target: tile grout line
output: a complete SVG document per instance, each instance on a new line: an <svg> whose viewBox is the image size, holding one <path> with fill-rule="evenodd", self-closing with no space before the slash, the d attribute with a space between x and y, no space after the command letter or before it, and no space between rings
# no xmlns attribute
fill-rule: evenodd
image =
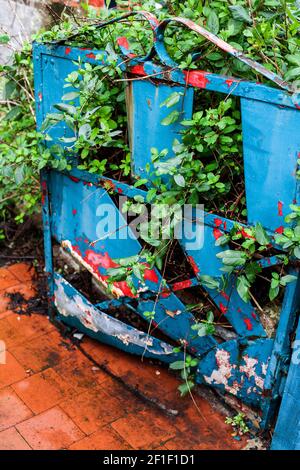
<svg viewBox="0 0 300 470"><path fill-rule="evenodd" d="M32 446L27 441L25 437L25 436L22 435L20 431L16 428L16 424L15 426L13 426L16 431L27 444L30 448L32 450L33 450ZM19 422L18 424L20 424Z"/></svg>

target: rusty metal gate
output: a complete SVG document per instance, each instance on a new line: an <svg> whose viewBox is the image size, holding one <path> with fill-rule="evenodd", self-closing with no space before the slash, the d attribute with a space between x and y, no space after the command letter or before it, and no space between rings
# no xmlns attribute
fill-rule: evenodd
<svg viewBox="0 0 300 470"><path fill-rule="evenodd" d="M109 237L96 244L90 243L96 239L97 209L102 205L116 207L115 194L129 197L145 196L146 192L129 184L75 169L68 171L45 170L41 174L46 268L49 279L49 296L59 318L65 323L79 329L92 337L128 352L171 363L182 354L174 351L174 343L185 343L188 352L199 359L197 381L231 394L262 412L261 428L266 427L272 419L281 396L291 355L291 334L295 329L300 303L300 278L297 267L290 270L299 279L286 287L275 337L268 337L255 307L251 302L243 302L237 292L234 279L229 277L225 290L205 288L210 298L232 326L236 334L233 339L221 342L211 335L199 337L191 330L196 319L176 293L180 290L199 285L200 273L219 280L223 274L220 260L216 255L224 249L215 245L216 237L231 230L236 222L205 211L194 214L192 229L199 219L204 226L203 248L196 250L189 249L188 240L183 237L179 242L195 274L181 283L161 287L163 276L157 269L149 270L145 280L147 289L134 296L124 281L114 283L113 291L116 297L94 305L53 268L52 244L54 239L105 287L107 287L107 269L113 267L115 259L140 254L141 246L120 212L115 232L120 236ZM177 122L165 127L160 123L170 111L160 105L174 90L181 92L181 97L174 109L180 111L185 119L192 118L194 90L198 88L239 97L242 119L244 171L248 226L260 222L267 231L274 245L274 235L281 232L286 225L284 219L292 203L299 204L299 182L296 177L297 157L300 150L300 97L292 93L285 82L223 41L194 23L180 18L172 18L159 24L153 16L139 12L146 17L153 30L154 40L151 52L144 58L135 57L129 50L126 38L120 38L120 66L129 80L126 85L133 178L143 177L147 164L151 165L151 148L171 149L174 138L181 139L181 125ZM164 45L164 33L169 21L180 23L201 35L227 53L240 60L275 83L277 88L197 70L181 71L168 55ZM35 90L38 129L49 112L53 112L53 105L61 100L65 78L75 69L78 60L105 65L105 57L101 62L95 58L100 52L73 47L69 44L36 44L34 50ZM155 311L155 325L170 342L137 329L109 315L110 308L124 304L145 320L144 312ZM68 136L71 131L61 122L51 130L52 139L58 140L61 135ZM280 260L275 256L259 260L263 268L278 264Z"/></svg>

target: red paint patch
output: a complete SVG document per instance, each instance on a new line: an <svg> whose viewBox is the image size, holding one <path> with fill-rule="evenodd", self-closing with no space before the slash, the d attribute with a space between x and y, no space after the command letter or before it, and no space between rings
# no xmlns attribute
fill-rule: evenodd
<svg viewBox="0 0 300 470"><path fill-rule="evenodd" d="M163 298L168 298L171 294L171 292L170 291L166 289L167 290L163 290L160 294L160 297Z"/></svg>
<svg viewBox="0 0 300 470"><path fill-rule="evenodd" d="M42 194L41 201L44 206L45 202L47 194L47 185L46 181L42 181L41 186L42 190Z"/></svg>
<svg viewBox="0 0 300 470"><path fill-rule="evenodd" d="M156 283L158 282L158 277L154 269L145 269L144 275L144 279Z"/></svg>
<svg viewBox="0 0 300 470"><path fill-rule="evenodd" d="M126 281L122 281L118 282L114 282L114 286L122 291L123 295L129 297L134 298L137 296L132 293L132 292Z"/></svg>
<svg viewBox="0 0 300 470"><path fill-rule="evenodd" d="M275 230L276 233L281 234L284 232L284 228L285 227L281 226L276 229Z"/></svg>
<svg viewBox="0 0 300 470"><path fill-rule="evenodd" d="M251 312L251 317L252 315L253 319L257 320L257 316L255 312L253 312L255 311Z"/></svg>
<svg viewBox="0 0 300 470"><path fill-rule="evenodd" d="M245 229L243 227L239 233L245 238L251 239L255 239L255 237L247 233Z"/></svg>
<svg viewBox="0 0 300 470"><path fill-rule="evenodd" d="M38 96L39 100L42 101L42 93L40 92L39 91Z"/></svg>
<svg viewBox="0 0 300 470"><path fill-rule="evenodd" d="M110 257L106 251L104 254L98 253L96 253L92 250L87 250L85 256L84 260L92 267L94 271L98 273L98 268L101 267L105 269L119 267L119 265L113 261Z"/></svg>
<svg viewBox="0 0 300 470"><path fill-rule="evenodd" d="M71 48L70 47L66 47L65 49L65 53L66 55L70 54L71 50Z"/></svg>
<svg viewBox="0 0 300 470"><path fill-rule="evenodd" d="M107 190L111 190L116 191L116 187L114 182L110 180L105 180L101 182L102 186Z"/></svg>
<svg viewBox="0 0 300 470"><path fill-rule="evenodd" d="M216 227L220 227L223 223L222 219L216 218L214 220L214 224Z"/></svg>
<svg viewBox="0 0 300 470"><path fill-rule="evenodd" d="M182 290L188 288L192 286L192 281L190 279L175 283L172 285L172 289L173 291L177 291Z"/></svg>
<svg viewBox="0 0 300 470"><path fill-rule="evenodd" d="M206 88L207 84L211 82L206 78L207 72L199 71L183 71L184 74L186 82L190 85L201 88Z"/></svg>
<svg viewBox="0 0 300 470"><path fill-rule="evenodd" d="M221 301L219 304L220 312L221 310L222 314L226 314L228 310L228 308L226 306L225 307Z"/></svg>
<svg viewBox="0 0 300 470"><path fill-rule="evenodd" d="M233 79L228 79L224 82L226 83L228 87L231 87L234 81Z"/></svg>
<svg viewBox="0 0 300 470"><path fill-rule="evenodd" d="M72 176L69 176L69 179L74 182L77 183L81 180L80 179L76 177Z"/></svg>
<svg viewBox="0 0 300 470"><path fill-rule="evenodd" d="M213 235L216 240L218 240L221 236L222 238L223 234L219 229L215 228L213 230Z"/></svg>
<svg viewBox="0 0 300 470"><path fill-rule="evenodd" d="M224 297L228 302L230 299L226 292L225 291L221 291L220 293L222 297Z"/></svg>
<svg viewBox="0 0 300 470"><path fill-rule="evenodd" d="M248 331L254 330L253 329L253 327L250 319L244 319L244 322Z"/></svg>
<svg viewBox="0 0 300 470"><path fill-rule="evenodd" d="M279 216L283 216L283 203L280 201L278 201L278 214Z"/></svg>
<svg viewBox="0 0 300 470"><path fill-rule="evenodd" d="M131 73L139 75L145 75L145 73L144 66L142 65L136 65L132 67L131 66L130 71Z"/></svg>
<svg viewBox="0 0 300 470"><path fill-rule="evenodd" d="M128 41L126 37L121 37L117 38L117 44L122 47L126 49L127 50L129 50L129 46Z"/></svg>
<svg viewBox="0 0 300 470"><path fill-rule="evenodd" d="M91 59L95 59L96 57L96 55L92 52L88 53L90 54L86 54L86 57Z"/></svg>
<svg viewBox="0 0 300 470"><path fill-rule="evenodd" d="M201 271L200 270L197 265L195 261L192 256L188 256L188 260L191 265L192 268L195 274L197 274Z"/></svg>
<svg viewBox="0 0 300 470"><path fill-rule="evenodd" d="M76 215L77 214L77 210L75 209L73 209L72 212L73 215Z"/></svg>

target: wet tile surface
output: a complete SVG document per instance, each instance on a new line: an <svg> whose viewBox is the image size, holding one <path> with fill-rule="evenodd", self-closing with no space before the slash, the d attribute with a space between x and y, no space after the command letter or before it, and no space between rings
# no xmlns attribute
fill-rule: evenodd
<svg viewBox="0 0 300 470"><path fill-rule="evenodd" d="M10 310L7 293L21 292L27 299L35 295L32 280L33 273L28 265L23 263L0 268L0 340L6 344L5 357L1 351L0 364L0 450L59 449L89 450L162 449L166 450L237 449L244 447L245 440L238 442L231 437L231 428L224 423L225 417L214 410L206 400L196 396L197 409L189 397L181 398L177 392L178 380L167 368L153 364L149 361L128 355L110 347L84 337L80 350L67 339L63 338L47 317L35 314L29 316L16 314ZM91 361L84 353L92 357L98 365Z"/></svg>

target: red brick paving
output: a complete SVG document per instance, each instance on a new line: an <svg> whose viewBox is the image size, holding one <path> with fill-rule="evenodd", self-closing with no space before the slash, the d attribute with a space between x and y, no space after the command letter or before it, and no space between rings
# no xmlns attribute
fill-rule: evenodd
<svg viewBox="0 0 300 470"><path fill-rule="evenodd" d="M33 271L26 263L20 263L0 269L0 339L6 343L6 365L0 364L0 450L59 449L113 450L136 449L192 450L197 449L239 449L245 445L245 440L238 442L231 437L231 428L224 423L225 417L214 410L206 400L196 396L198 411L189 397L180 398L177 392L178 379L165 368L126 354L85 337L81 344L83 350L103 367L98 367L67 339L63 339L47 317L36 314L29 316L19 315L9 310L9 300L4 294L21 291L26 299L34 295L32 280ZM160 406L154 406L130 391L130 387L139 391ZM174 411L173 416L166 415L159 407Z"/></svg>

